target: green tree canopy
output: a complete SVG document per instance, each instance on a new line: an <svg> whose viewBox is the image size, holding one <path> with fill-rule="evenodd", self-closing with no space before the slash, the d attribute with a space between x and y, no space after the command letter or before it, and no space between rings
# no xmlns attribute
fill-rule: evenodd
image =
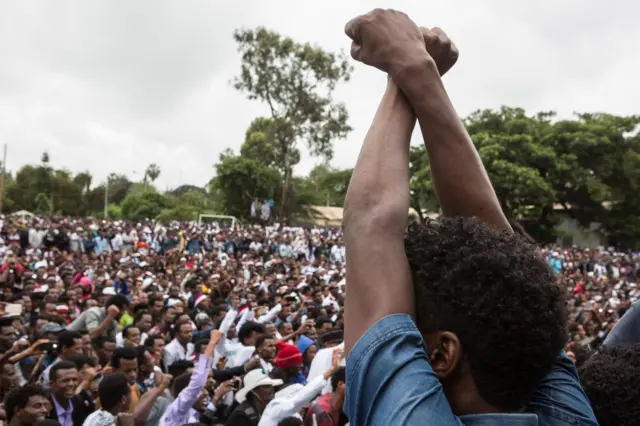
<svg viewBox="0 0 640 426"><path fill-rule="evenodd" d="M226 213L238 217L244 218L249 217L251 201L256 200L274 199L276 193L282 182L282 177L278 171L252 159L241 156L226 157L216 165L216 175L211 184L211 192L218 198Z"/></svg>
<svg viewBox="0 0 640 426"><path fill-rule="evenodd" d="M632 213L640 206L636 192L640 182L640 140L634 132L640 121L639 116L621 117L604 114L579 114L575 119L554 121L555 114L549 111L528 116L523 109L503 107L499 110L484 110L475 112L466 119L465 123L493 184L506 215L516 226L522 222L539 239L552 241L560 213L573 218L584 228L598 223L601 230L623 244L633 245L640 240L640 223ZM412 188L412 206L423 205L435 200L427 156L422 146L411 150Z"/></svg>
<svg viewBox="0 0 640 426"><path fill-rule="evenodd" d="M235 31L234 37L242 57L241 74L235 78L234 84L237 89L246 93L249 99L259 100L267 104L271 115L268 121L255 120L249 130L244 153L253 158L257 152L255 138L272 147L266 159L268 166L271 162L283 173L284 181L282 188L281 211L285 207L293 168L300 160L299 142L305 143L311 154L329 159L333 156L333 140L344 138L351 129L347 123L348 115L344 104L335 102L331 96L338 82L348 81L351 71L345 55L327 52L308 43L302 44L267 29L260 27L254 30L246 29ZM281 212L285 217L288 212Z"/></svg>
<svg viewBox="0 0 640 426"><path fill-rule="evenodd" d="M125 198L121 205L123 218L133 220L153 219L160 215L164 209L169 209L174 207L171 198L153 191L146 191L135 194L131 193Z"/></svg>

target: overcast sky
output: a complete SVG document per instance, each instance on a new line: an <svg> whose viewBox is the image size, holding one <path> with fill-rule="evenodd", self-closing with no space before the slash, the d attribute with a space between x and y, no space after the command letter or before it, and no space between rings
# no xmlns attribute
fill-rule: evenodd
<svg viewBox="0 0 640 426"><path fill-rule="evenodd" d="M640 56L637 49L640 44L640 4L631 1L559 0L396 0L387 2L368 0L287 1L283 0L0 0L0 143L8 144L8 168L14 171L26 163L38 163L42 152L49 151L53 165L74 171L90 170L97 185L110 172L125 173L137 181L149 163L157 163L163 172L157 182L161 189L185 184L204 185L214 174L213 165L224 148L238 149L251 120L267 112L264 105L248 99L228 83L238 73L240 61L232 36L233 29L263 25L300 41L314 42L327 50L348 50L349 42L342 29L349 19L376 7L392 7L407 12L419 25L443 27L460 47L460 62L444 80L459 114L466 115L479 108L494 108L504 105L525 107L528 111L557 110L562 117L577 112L640 113ZM357 63L352 80L338 89L336 97L347 105L353 130L346 140L336 141L333 166L352 167L384 86L384 75ZM304 156L295 173L307 173L319 160Z"/></svg>

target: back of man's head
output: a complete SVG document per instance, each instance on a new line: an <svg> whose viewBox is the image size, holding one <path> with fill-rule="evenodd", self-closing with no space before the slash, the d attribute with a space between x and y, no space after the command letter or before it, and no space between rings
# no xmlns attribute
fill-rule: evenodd
<svg viewBox="0 0 640 426"><path fill-rule="evenodd" d="M177 360L168 366L169 374L175 378L181 375L189 370L189 369L194 368L194 362L187 360Z"/></svg>
<svg viewBox="0 0 640 426"><path fill-rule="evenodd" d="M486 403L503 411L516 411L525 406L541 379L549 372L567 340L565 296L546 261L539 256L534 248L517 235L509 231L500 231L490 227L473 218L444 218L440 220L410 226L405 238L405 248L411 269L415 292L418 327L425 338L429 358L450 351L440 367L434 363L434 369L442 381L461 379L460 372L463 363L468 364L468 369L479 395ZM442 346L443 339L448 339L448 345Z"/></svg>
<svg viewBox="0 0 640 426"><path fill-rule="evenodd" d="M101 405L104 410L109 411L115 408L119 402L121 402L123 397L129 396L130 391L130 387L126 376L122 373L113 373L103 377L98 387L98 393Z"/></svg>
<svg viewBox="0 0 640 426"><path fill-rule="evenodd" d="M188 386L191 379L192 374L187 372L185 372L179 376L174 379L172 387L173 393L173 394L176 398L180 393L183 390Z"/></svg>
<svg viewBox="0 0 640 426"><path fill-rule="evenodd" d="M126 296L121 294L117 294L119 295L114 295L110 297L107 301L105 306L107 308L112 305L114 305L119 308L120 312L121 311L130 303Z"/></svg>
<svg viewBox="0 0 640 426"><path fill-rule="evenodd" d="M265 332L264 327L262 324L255 322L250 321L243 324L243 325L238 332L238 339L240 343L245 344L245 340L250 337L253 333L262 334Z"/></svg>
<svg viewBox="0 0 640 426"><path fill-rule="evenodd" d="M626 426L637 425L640 419L640 343L608 347L602 347L587 360L580 370L580 377L583 389L588 396L599 424L603 426Z"/></svg>
<svg viewBox="0 0 640 426"><path fill-rule="evenodd" d="M331 378L331 385L333 392L336 392L340 383L346 384L346 371L344 367L340 367L333 375Z"/></svg>

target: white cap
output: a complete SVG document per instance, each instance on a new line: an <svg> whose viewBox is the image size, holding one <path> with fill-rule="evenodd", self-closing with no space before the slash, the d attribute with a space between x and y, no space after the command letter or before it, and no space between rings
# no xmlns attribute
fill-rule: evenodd
<svg viewBox="0 0 640 426"><path fill-rule="evenodd" d="M142 285L142 289L146 289L148 287L152 284L153 284L153 278L149 277L148 277L144 279Z"/></svg>
<svg viewBox="0 0 640 426"><path fill-rule="evenodd" d="M282 385L284 381L277 379L273 379L268 376L262 369L255 369L246 374L244 378L244 386L238 391L236 395L236 399L239 403L243 403L246 399L247 394L256 388L264 386L271 386L273 387Z"/></svg>

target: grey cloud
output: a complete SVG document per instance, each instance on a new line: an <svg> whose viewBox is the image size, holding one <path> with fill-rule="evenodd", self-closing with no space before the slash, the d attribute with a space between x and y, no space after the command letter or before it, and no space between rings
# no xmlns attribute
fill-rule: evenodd
<svg viewBox="0 0 640 426"><path fill-rule="evenodd" d="M9 143L9 167L14 170L23 164L37 162L43 150L50 150L54 164L76 171L89 169L98 181L111 172L122 172L138 179L145 166L153 161L163 168L158 185L163 188L184 183L203 185L211 178L218 153L229 146L237 150L253 117L268 113L263 105L248 100L228 85L240 66L232 36L233 29L263 25L299 40L314 42L329 50L347 49L349 44L343 33L344 22L381 4L373 0L333 1L322 3L276 0L167 1L163 0L63 1L4 1L0 9L0 141ZM508 0L419 2L398 0L392 6L405 11L421 25L443 27L460 46L460 63L444 81L461 116L479 108L512 105L534 110L554 109L567 116L574 111L604 110L617 113L633 113L640 88L636 78L640 66L632 55L640 35L636 19L640 6L620 0L606 2L565 0L526 2ZM339 88L335 97L347 104L354 130L345 141L336 141L334 165L352 167L384 86L384 75L358 64L351 82ZM305 154L296 172L307 173L316 161ZM413 142L421 142L417 131Z"/></svg>

